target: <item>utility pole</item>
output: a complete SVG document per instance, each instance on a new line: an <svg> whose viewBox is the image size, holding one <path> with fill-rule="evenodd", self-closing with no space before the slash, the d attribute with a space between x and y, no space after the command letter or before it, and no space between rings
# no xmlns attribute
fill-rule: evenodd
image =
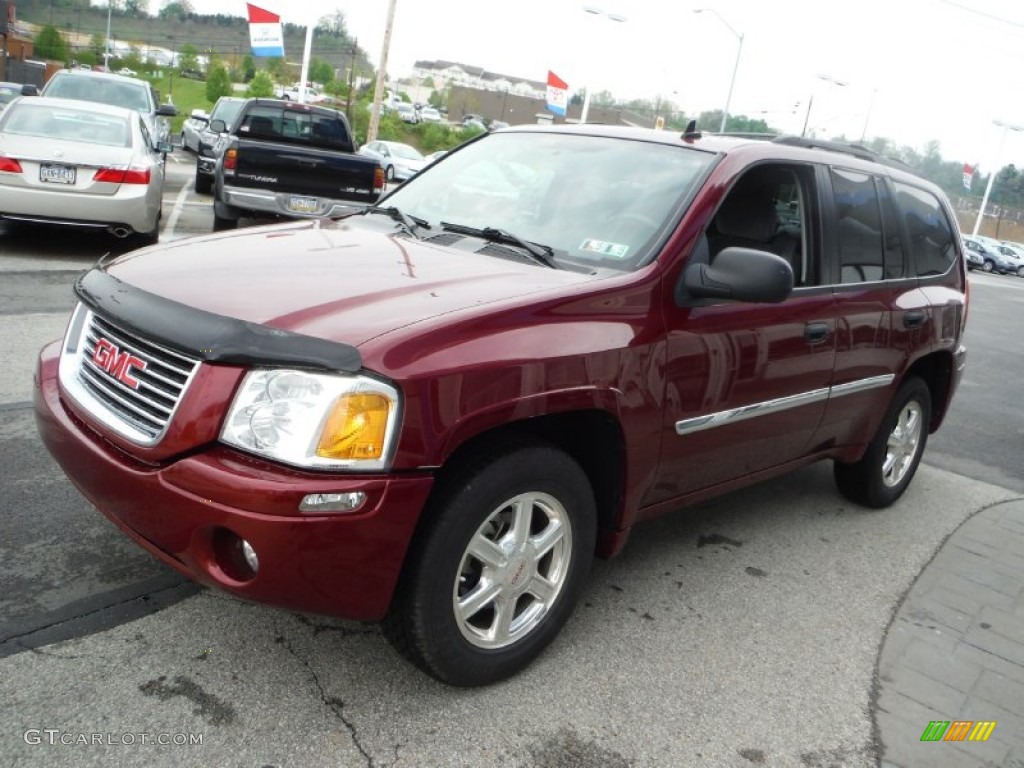
<svg viewBox="0 0 1024 768"><path fill-rule="evenodd" d="M397 0L389 0L388 12L376 85L375 90L372 110L366 138L367 143L376 140L379 127L380 115L380 106L385 84L384 80L387 72L387 63L396 5Z"/></svg>
<svg viewBox="0 0 1024 768"><path fill-rule="evenodd" d="M358 38L354 38L351 45L349 74L348 79L348 91L346 103L346 115L350 123L352 119L351 108L353 97L353 87L355 72L355 64L358 47Z"/></svg>

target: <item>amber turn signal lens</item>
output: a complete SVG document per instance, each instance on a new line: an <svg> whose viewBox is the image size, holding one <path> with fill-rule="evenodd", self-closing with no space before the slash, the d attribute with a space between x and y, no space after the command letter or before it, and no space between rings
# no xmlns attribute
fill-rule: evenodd
<svg viewBox="0 0 1024 768"><path fill-rule="evenodd" d="M391 401L382 395L374 393L358 393L343 396L336 402L320 436L317 451L319 457L340 460L379 459L383 456L388 418L392 405Z"/></svg>

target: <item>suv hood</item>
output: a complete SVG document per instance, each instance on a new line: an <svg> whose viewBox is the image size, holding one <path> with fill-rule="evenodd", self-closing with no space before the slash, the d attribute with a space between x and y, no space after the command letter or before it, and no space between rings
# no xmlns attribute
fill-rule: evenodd
<svg viewBox="0 0 1024 768"><path fill-rule="evenodd" d="M443 314L481 307L528 294L586 282L594 276L498 258L469 250L459 250L384 232L360 220L329 223L315 221L260 227L245 232L189 239L126 254L107 265L106 270L121 281L175 302L219 315L356 346L385 333ZM478 240L465 239L479 250L485 245Z"/></svg>

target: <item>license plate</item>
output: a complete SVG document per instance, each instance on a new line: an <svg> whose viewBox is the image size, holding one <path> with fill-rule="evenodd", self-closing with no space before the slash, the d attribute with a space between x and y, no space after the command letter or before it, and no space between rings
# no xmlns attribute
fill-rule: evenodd
<svg viewBox="0 0 1024 768"><path fill-rule="evenodd" d="M288 204L288 209L293 212L300 213L315 213L319 207L319 198L291 195Z"/></svg>
<svg viewBox="0 0 1024 768"><path fill-rule="evenodd" d="M40 181L45 182L63 184L74 184L76 181L76 167L60 165L40 165Z"/></svg>

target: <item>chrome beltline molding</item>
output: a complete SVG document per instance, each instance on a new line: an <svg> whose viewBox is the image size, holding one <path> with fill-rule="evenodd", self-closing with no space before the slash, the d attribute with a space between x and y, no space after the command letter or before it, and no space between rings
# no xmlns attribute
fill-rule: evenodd
<svg viewBox="0 0 1024 768"><path fill-rule="evenodd" d="M752 404L733 409L677 421L675 427L677 434L684 435L802 406L836 397L889 386L895 378L895 374L886 374L785 397Z"/></svg>

